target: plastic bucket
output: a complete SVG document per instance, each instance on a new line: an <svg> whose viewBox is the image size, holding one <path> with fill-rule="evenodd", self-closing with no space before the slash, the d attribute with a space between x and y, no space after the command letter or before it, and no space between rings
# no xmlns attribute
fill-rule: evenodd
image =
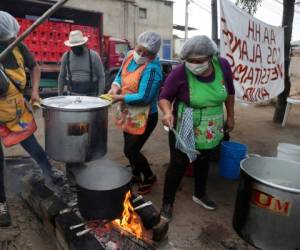
<svg viewBox="0 0 300 250"><path fill-rule="evenodd" d="M294 161L296 162L300 162L300 145L291 144L285 143L279 143L277 147L277 158Z"/></svg>
<svg viewBox="0 0 300 250"><path fill-rule="evenodd" d="M247 146L243 144L237 142L231 141L223 141L221 144L221 155L219 163L219 174L224 177L228 179L237 179L239 178L240 168L240 162L246 157L247 153Z"/></svg>

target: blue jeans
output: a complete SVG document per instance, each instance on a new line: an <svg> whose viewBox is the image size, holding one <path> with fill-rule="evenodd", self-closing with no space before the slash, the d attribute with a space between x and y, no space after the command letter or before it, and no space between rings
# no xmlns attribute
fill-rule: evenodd
<svg viewBox="0 0 300 250"><path fill-rule="evenodd" d="M25 140L19 143L21 144L21 145L27 152L36 162L38 165L42 170L44 174L49 174L52 168L52 166L50 163L44 150L41 146L36 139L34 135L32 135Z"/></svg>
<svg viewBox="0 0 300 250"><path fill-rule="evenodd" d="M20 143L23 148L28 152L30 156L34 159L45 175L49 174L52 168L52 166L49 161L45 152L36 139L34 135L32 135ZM0 143L0 202L5 202L5 197L4 182L4 178L3 174L4 170L4 156L2 148L2 146Z"/></svg>

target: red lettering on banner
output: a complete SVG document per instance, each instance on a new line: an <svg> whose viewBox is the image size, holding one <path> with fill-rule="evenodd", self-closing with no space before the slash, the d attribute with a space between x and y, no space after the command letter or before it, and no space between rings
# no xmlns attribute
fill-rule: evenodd
<svg viewBox="0 0 300 250"><path fill-rule="evenodd" d="M278 70L280 78L283 78L283 64L277 64L276 67Z"/></svg>
<svg viewBox="0 0 300 250"><path fill-rule="evenodd" d="M271 43L276 44L274 31L275 30L271 29Z"/></svg>
<svg viewBox="0 0 300 250"><path fill-rule="evenodd" d="M263 42L266 42L267 40L268 45L270 43L269 40L269 35L268 30L265 26L264 33L264 38Z"/></svg>
<svg viewBox="0 0 300 250"><path fill-rule="evenodd" d="M226 57L228 61L231 68L234 68L235 66L235 61L232 55L233 54L226 53Z"/></svg>
<svg viewBox="0 0 300 250"><path fill-rule="evenodd" d="M247 101L248 102L254 102L268 100L270 96L269 92L267 91L265 87L249 87L244 90L243 100Z"/></svg>
<svg viewBox="0 0 300 250"><path fill-rule="evenodd" d="M242 45L242 49L240 55L240 59L245 60L249 60L248 55L247 42L245 41L243 41Z"/></svg>
<svg viewBox="0 0 300 250"><path fill-rule="evenodd" d="M255 22L250 20L248 22L248 32L246 37L252 39L254 41L260 42L260 37L261 29L260 24L253 23Z"/></svg>
<svg viewBox="0 0 300 250"><path fill-rule="evenodd" d="M278 39L275 35L277 31L254 20L246 19L248 23L247 31L242 32L239 27L231 31L228 27L225 18L221 16L222 28L222 33L226 49L225 48L226 57L231 67L235 84L240 84L239 89L240 87L244 94L242 98L249 102L264 101L270 98L270 93L274 93L273 89L276 88L276 85L282 83L284 67L283 63L278 63L282 61L282 57L280 49L276 43ZM232 31L241 32L241 33L236 34ZM283 205L280 202L279 205Z"/></svg>
<svg viewBox="0 0 300 250"><path fill-rule="evenodd" d="M272 81L283 78L283 74L282 70L283 66L282 64L278 64L273 67L269 68L250 67L246 65L241 63L236 65L235 62L234 58L231 54L227 54L227 58L231 67L233 73L233 77L235 81L237 81L242 85L248 82L249 84L254 85L264 85Z"/></svg>
<svg viewBox="0 0 300 250"><path fill-rule="evenodd" d="M232 53L236 53L235 52L238 48L240 52L241 48L241 39L239 39L235 36L234 35L234 39L232 39L232 42L230 44L231 46L233 41L234 41L234 43L232 47L231 48ZM241 55L240 56L241 58Z"/></svg>
<svg viewBox="0 0 300 250"><path fill-rule="evenodd" d="M248 75L247 76L244 80L243 83L247 82L245 81L250 81L251 86L253 82L253 68L250 68L249 72L248 70Z"/></svg>

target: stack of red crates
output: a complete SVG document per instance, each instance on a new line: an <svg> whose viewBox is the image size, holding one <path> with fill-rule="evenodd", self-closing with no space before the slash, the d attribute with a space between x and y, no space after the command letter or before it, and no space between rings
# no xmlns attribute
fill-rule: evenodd
<svg viewBox="0 0 300 250"><path fill-rule="evenodd" d="M71 30L78 30L82 31L83 34L89 38L88 42L88 46L89 48L94 50L98 52L98 54L100 49L99 44L99 30L95 27L81 25L77 25L73 24L71 26Z"/></svg>
<svg viewBox="0 0 300 250"><path fill-rule="evenodd" d="M69 24L71 23L59 22L47 21L42 24L35 29L29 36L27 36L24 42L28 47L31 52L35 55L35 59L40 62L60 62L62 55L69 49L64 44L64 40L68 40L70 30L81 30L84 34L84 35L89 37L88 47L99 52L99 33L98 29L93 27L88 26ZM28 19L22 18L17 18L20 25L20 33L22 33L34 22Z"/></svg>

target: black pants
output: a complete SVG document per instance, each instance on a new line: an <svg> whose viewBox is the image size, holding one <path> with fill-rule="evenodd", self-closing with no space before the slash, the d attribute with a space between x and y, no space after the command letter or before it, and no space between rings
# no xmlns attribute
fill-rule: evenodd
<svg viewBox="0 0 300 250"><path fill-rule="evenodd" d="M51 170L52 167L49 161L45 152L36 139L34 135L31 135L31 136L24 140L20 143L21 145L29 154L36 162L38 165L42 170L44 174L49 174ZM0 202L4 202L6 199L5 200L4 179L4 156L2 146L1 144L0 157Z"/></svg>
<svg viewBox="0 0 300 250"><path fill-rule="evenodd" d="M141 174L144 176L144 180L148 178L153 175L153 173L146 158L140 151L147 140L156 126L158 119L158 113L154 113L150 115L149 114L147 125L145 132L141 135L134 135L126 133L124 133L124 153L133 169L133 174L136 176L140 176Z"/></svg>
<svg viewBox="0 0 300 250"><path fill-rule="evenodd" d="M189 160L187 156L183 153L175 148L176 140L174 134L170 130L169 135L170 157L170 163L165 176L165 180L163 198L163 203L173 204L175 199L175 195L178 187L185 173L186 169L189 164ZM194 195L198 197L202 197L206 192L206 188L208 173L210 162L211 155L214 149L210 150L202 150L200 155L199 155L194 163Z"/></svg>

